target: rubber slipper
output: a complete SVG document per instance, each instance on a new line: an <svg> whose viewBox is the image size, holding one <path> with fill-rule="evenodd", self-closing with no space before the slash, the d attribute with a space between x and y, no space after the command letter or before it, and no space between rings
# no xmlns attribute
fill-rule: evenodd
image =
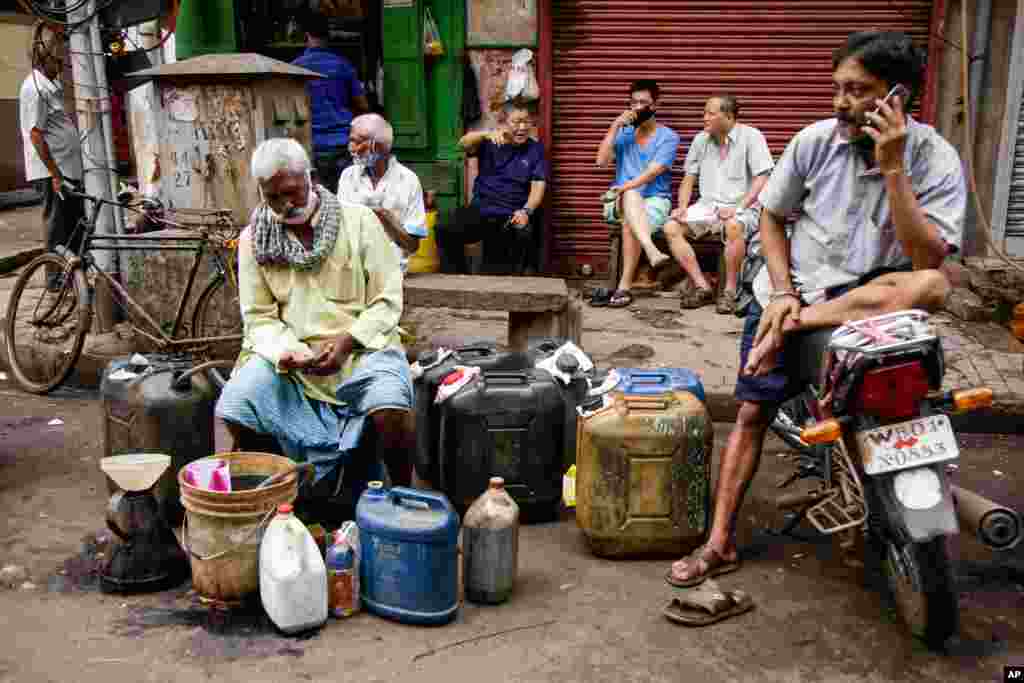
<svg viewBox="0 0 1024 683"><path fill-rule="evenodd" d="M627 290L614 290L607 305L614 308L619 308L626 307L633 303L633 295Z"/></svg>
<svg viewBox="0 0 1024 683"><path fill-rule="evenodd" d="M595 289L591 294L590 300L589 302L591 306L598 307L607 306L611 298L612 294L608 288L601 287Z"/></svg>
<svg viewBox="0 0 1024 683"><path fill-rule="evenodd" d="M740 568L741 564L739 559L728 561L715 554L719 561L714 567L710 567L707 560L702 556L705 546L700 546L684 558L690 566L702 561L706 570L686 580L677 579L673 576L671 566L665 575L665 581L672 586L679 588L687 588L697 586L703 583L706 579L734 572Z"/></svg>
<svg viewBox="0 0 1024 683"><path fill-rule="evenodd" d="M712 591L696 590L688 592L680 597L673 598L663 610L664 616L675 623L696 627L710 625L751 610L754 606L752 598L742 590L725 591L717 590Z"/></svg>

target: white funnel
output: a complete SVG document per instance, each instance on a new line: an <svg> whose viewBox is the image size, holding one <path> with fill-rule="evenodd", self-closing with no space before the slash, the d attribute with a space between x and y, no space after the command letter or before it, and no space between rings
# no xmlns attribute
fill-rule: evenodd
<svg viewBox="0 0 1024 683"><path fill-rule="evenodd" d="M101 469L121 488L126 491L138 492L150 489L170 465L172 459L168 455L157 453L139 453L113 456L102 458L100 462Z"/></svg>

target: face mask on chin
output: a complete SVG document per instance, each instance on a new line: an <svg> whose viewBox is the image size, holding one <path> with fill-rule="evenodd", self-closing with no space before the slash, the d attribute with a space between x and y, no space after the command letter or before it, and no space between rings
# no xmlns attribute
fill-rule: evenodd
<svg viewBox="0 0 1024 683"><path fill-rule="evenodd" d="M376 142L371 140L369 150L366 154L359 156L353 155L352 160L353 164L360 168L369 169L374 169L377 163L381 158L381 154L376 151Z"/></svg>
<svg viewBox="0 0 1024 683"><path fill-rule="evenodd" d="M289 204L283 212L279 212L267 205L268 209L275 220L287 225L302 225L308 222L318 207L319 197L316 192L313 184L311 180L311 171L306 171L307 196L305 205L301 207L296 207ZM262 199L262 187L260 193Z"/></svg>

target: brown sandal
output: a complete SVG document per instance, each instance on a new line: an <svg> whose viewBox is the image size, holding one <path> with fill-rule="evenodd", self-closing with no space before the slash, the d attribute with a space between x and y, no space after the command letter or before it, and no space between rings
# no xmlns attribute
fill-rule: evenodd
<svg viewBox="0 0 1024 683"><path fill-rule="evenodd" d="M691 288L680 293L680 308L686 310L693 309L697 309L714 303L714 291L710 288L703 289L701 288Z"/></svg>
<svg viewBox="0 0 1024 683"><path fill-rule="evenodd" d="M685 580L674 578L671 566L665 576L666 582L675 587L684 588L696 586L702 583L708 578L733 572L739 569L741 564L738 558L734 560L726 560L716 551L703 544L688 555L685 559L688 566L698 568L698 573ZM716 562L713 566L710 561Z"/></svg>
<svg viewBox="0 0 1024 683"><path fill-rule="evenodd" d="M708 586L710 590L701 589L685 592L679 597L674 597L663 610L664 616L675 623L691 626L706 626L749 611L755 607L752 598L742 590L724 591L711 581Z"/></svg>

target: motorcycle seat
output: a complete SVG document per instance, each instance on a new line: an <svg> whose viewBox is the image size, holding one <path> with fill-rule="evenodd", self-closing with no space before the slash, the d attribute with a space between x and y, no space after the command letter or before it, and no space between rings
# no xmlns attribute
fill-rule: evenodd
<svg viewBox="0 0 1024 683"><path fill-rule="evenodd" d="M804 384L811 384L820 385L822 381L823 366L830 339L836 327L828 327L804 332L797 332L788 336L785 341L784 350L786 367L795 374L795 379Z"/></svg>

